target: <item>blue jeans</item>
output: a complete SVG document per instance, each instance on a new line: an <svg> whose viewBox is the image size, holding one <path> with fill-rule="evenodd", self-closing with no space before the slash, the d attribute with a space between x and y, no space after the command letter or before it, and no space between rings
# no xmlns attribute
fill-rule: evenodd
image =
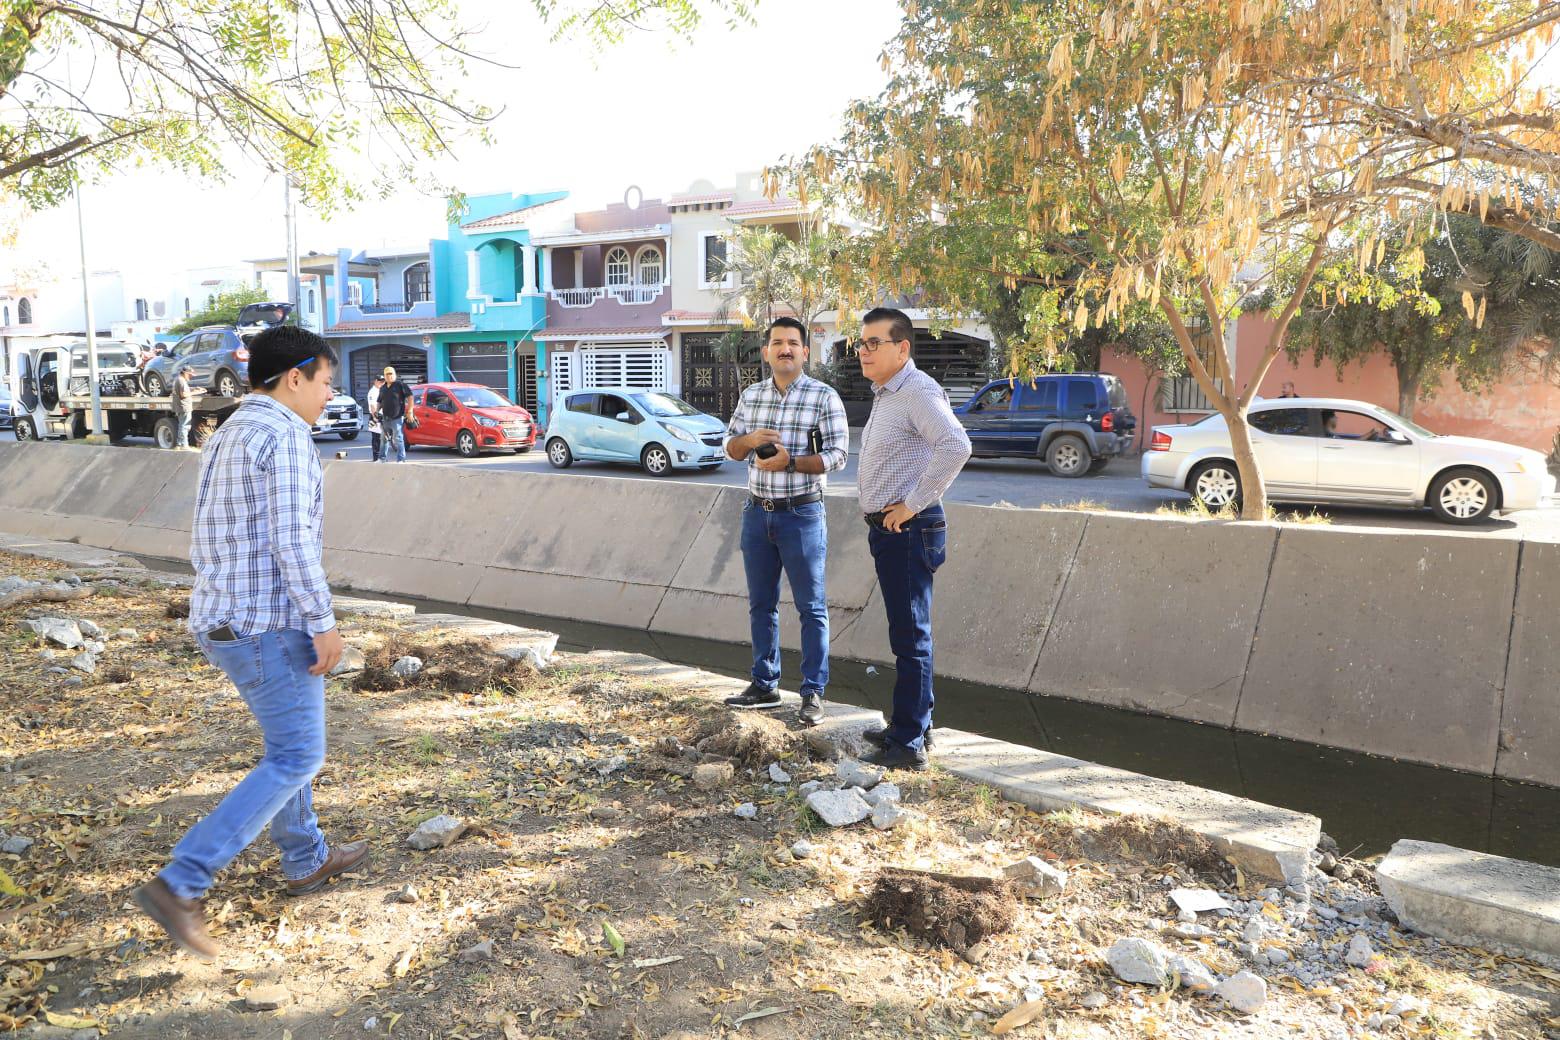
<svg viewBox="0 0 1560 1040"><path fill-rule="evenodd" d="M173 849L172 860L159 874L176 897L200 899L211 886L215 876L255 840L269 822L272 839L280 850L282 871L289 881L307 877L322 866L329 851L312 807L311 781L323 764L325 753L324 677L307 674L315 659L312 640L303 630L269 631L231 641L213 641L202 633L196 639L207 659L233 682L261 727L265 749L261 761L210 813L191 828Z"/></svg>
<svg viewBox="0 0 1560 1040"><path fill-rule="evenodd" d="M180 448L189 447L189 435L192 424L192 412L183 412L175 411L173 415L176 426L176 442L175 447Z"/></svg>
<svg viewBox="0 0 1560 1040"><path fill-rule="evenodd" d="M384 455L387 459L392 449L395 453L397 462L404 462L406 458L406 447L404 429L404 417L395 419L382 419L381 424L383 431L384 444L383 449Z"/></svg>
<svg viewBox="0 0 1560 1040"><path fill-rule="evenodd" d="M938 503L916 516L897 533L870 527L869 541L888 622L891 649L896 659L896 678L887 738L912 750L924 750L924 736L931 727L934 702L932 621L933 575L947 557L947 520L942 506Z"/></svg>
<svg viewBox="0 0 1560 1040"><path fill-rule="evenodd" d="M768 513L749 498L744 505L741 544L748 588L753 659L752 680L768 690L778 686L781 674L778 606L782 570L788 578L801 622L802 664L802 693L823 695L829 680L829 618L825 587L827 529L824 505L820 502Z"/></svg>

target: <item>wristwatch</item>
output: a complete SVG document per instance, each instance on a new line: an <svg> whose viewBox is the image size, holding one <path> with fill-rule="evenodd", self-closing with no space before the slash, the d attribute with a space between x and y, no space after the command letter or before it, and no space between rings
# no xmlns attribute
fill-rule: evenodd
<svg viewBox="0 0 1560 1040"><path fill-rule="evenodd" d="M796 467L797 465L795 457L791 457L788 461L785 470L787 473L792 474L796 473Z"/></svg>

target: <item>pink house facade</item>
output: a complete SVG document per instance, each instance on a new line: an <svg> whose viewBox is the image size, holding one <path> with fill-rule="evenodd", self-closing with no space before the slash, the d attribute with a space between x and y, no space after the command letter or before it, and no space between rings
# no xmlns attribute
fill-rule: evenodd
<svg viewBox="0 0 1560 1040"><path fill-rule="evenodd" d="M1486 438L1550 453L1560 428L1560 388L1532 369L1518 369L1482 394L1465 392L1448 374L1427 398L1422 396L1415 408L1414 421L1436 433ZM1291 363L1286 355L1279 355L1258 389L1263 398L1279 397L1283 382L1293 382L1299 396L1355 398L1396 412L1398 395L1396 375L1388 358L1378 355L1339 370L1330 362L1315 364L1308 353ZM1209 412L1190 377L1166 378L1152 372L1133 356L1106 350L1100 368L1122 380L1139 421L1140 442L1151 427L1195 421ZM1243 383L1260 363L1272 321L1261 314L1245 314L1237 321L1234 334L1233 369L1237 383Z"/></svg>

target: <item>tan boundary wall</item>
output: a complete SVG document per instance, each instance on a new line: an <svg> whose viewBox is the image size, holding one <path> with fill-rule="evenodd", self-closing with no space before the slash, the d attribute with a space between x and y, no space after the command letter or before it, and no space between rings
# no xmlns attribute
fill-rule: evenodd
<svg viewBox="0 0 1560 1040"><path fill-rule="evenodd" d="M950 558L937 577L938 675L1076 699L1484 774L1560 786L1560 555L1560 545L1450 535L1186 521L1173 518L949 505ZM684 483L331 461L326 468L326 567L338 586L742 643L749 637L738 533L744 493L739 489ZM48 443L0 446L0 530L173 559L187 559L200 455ZM838 657L892 664L863 525L851 498L827 498L832 649ZM782 606L782 642L794 650L799 634L788 588Z"/></svg>

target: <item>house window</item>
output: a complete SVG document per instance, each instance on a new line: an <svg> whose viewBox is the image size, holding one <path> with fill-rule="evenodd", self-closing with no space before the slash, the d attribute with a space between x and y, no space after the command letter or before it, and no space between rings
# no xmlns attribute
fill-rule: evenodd
<svg viewBox="0 0 1560 1040"><path fill-rule="evenodd" d="M19 325L29 325L33 322L31 300L25 297L20 299L18 303L17 320Z"/></svg>
<svg viewBox="0 0 1560 1040"><path fill-rule="evenodd" d="M317 307L316 289L310 288L308 295L308 311L312 314L316 311Z"/></svg>
<svg viewBox="0 0 1560 1040"><path fill-rule="evenodd" d="M363 302L363 288L360 282L349 281L347 287L347 297L346 304L353 306L361 306Z"/></svg>
<svg viewBox="0 0 1560 1040"><path fill-rule="evenodd" d="M167 306L164 301L157 301L152 304L152 316L159 319L166 317Z"/></svg>
<svg viewBox="0 0 1560 1040"><path fill-rule="evenodd" d="M0 326L9 326L11 323L10 309L8 305L0 309Z"/></svg>
<svg viewBox="0 0 1560 1040"><path fill-rule="evenodd" d="M1195 412L1214 411L1214 405L1207 397L1193 375L1189 372L1183 376L1162 379L1159 391L1161 411L1174 412L1190 411ZM1196 356L1217 386L1222 390L1222 381L1216 378L1216 354L1223 346L1212 335L1208 325L1199 325L1188 328Z"/></svg>
<svg viewBox="0 0 1560 1040"><path fill-rule="evenodd" d="M701 240L701 258L702 286L706 288L730 282L726 268L728 243L720 233L706 233Z"/></svg>
<svg viewBox="0 0 1560 1040"><path fill-rule="evenodd" d="M628 250L622 247L615 247L607 253L605 260L605 278L607 287L630 285L630 260Z"/></svg>
<svg viewBox="0 0 1560 1040"><path fill-rule="evenodd" d="M189 316L191 312L190 297L185 297L183 301L183 312L185 316Z"/></svg>
<svg viewBox="0 0 1560 1040"><path fill-rule="evenodd" d="M149 313L147 300L143 298L137 298L135 302L136 321L147 321Z"/></svg>
<svg viewBox="0 0 1560 1040"><path fill-rule="evenodd" d="M641 285L659 285L663 280L663 273L664 269L662 253L656 246L646 246L641 249L637 257L637 283Z"/></svg>
<svg viewBox="0 0 1560 1040"><path fill-rule="evenodd" d="M408 267L404 274L404 302L409 305L431 300L430 281L430 266L428 262L419 262Z"/></svg>

